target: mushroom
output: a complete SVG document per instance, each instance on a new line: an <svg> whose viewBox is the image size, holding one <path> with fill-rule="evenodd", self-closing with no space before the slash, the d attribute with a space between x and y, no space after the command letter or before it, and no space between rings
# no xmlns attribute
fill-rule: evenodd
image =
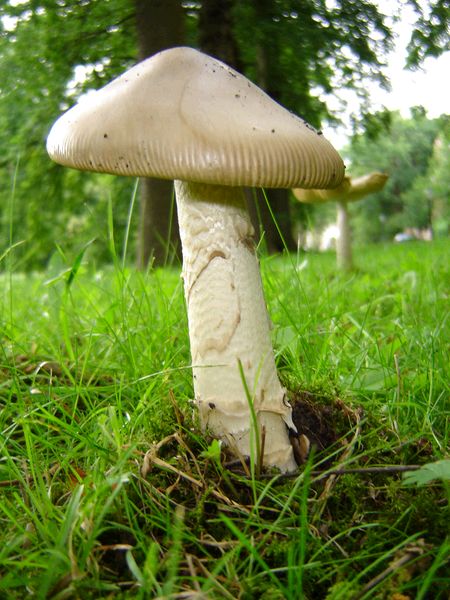
<svg viewBox="0 0 450 600"><path fill-rule="evenodd" d="M340 185L333 189L311 189L307 190L298 188L291 190L298 201L305 203L321 203L331 201L337 201L337 223L339 234L336 247L337 263L340 268L344 270L351 270L353 266L351 239L351 233L348 210L348 203L359 200L372 193L380 191L384 187L389 175L379 172L374 172L354 179L346 175Z"/></svg>
<svg viewBox="0 0 450 600"><path fill-rule="evenodd" d="M182 274L187 308L195 395L201 426L226 443L237 456L256 457L263 445L263 455L257 458L267 466L276 466L282 471L293 471L296 467L287 429L295 430L285 390L278 379L271 341L270 327L253 240L254 231L246 209L242 186L293 187L327 187L339 185L344 175L344 166L338 154L320 133L276 103L246 78L223 63L191 48L180 47L163 51L140 63L63 114L52 127L47 140L48 154L58 163L78 169L128 175L174 179L183 256Z"/></svg>

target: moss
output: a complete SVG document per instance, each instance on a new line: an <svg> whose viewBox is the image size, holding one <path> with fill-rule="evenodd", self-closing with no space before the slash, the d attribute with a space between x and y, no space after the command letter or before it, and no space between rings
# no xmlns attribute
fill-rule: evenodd
<svg viewBox="0 0 450 600"><path fill-rule="evenodd" d="M358 591L358 587L352 583L343 581L335 584L329 589L327 594L324 600L346 600L355 596Z"/></svg>

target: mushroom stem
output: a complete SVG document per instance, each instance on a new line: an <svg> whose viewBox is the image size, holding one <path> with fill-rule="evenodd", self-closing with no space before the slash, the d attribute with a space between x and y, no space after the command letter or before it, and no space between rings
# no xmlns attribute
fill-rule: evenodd
<svg viewBox="0 0 450 600"><path fill-rule="evenodd" d="M261 279L253 241L254 232L246 207L242 188L176 181L175 186L183 254L183 275L189 326L195 397L202 427L226 443L238 454L255 457L259 444L256 437L265 429L263 465L276 466L283 472L295 470L296 466L287 427L295 429L285 391L278 380L270 335L270 323L264 299ZM256 427L253 421L250 402L256 416ZM245 387L241 373L245 376Z"/></svg>
<svg viewBox="0 0 450 600"><path fill-rule="evenodd" d="M337 223L339 234L336 244L336 254L338 267L348 271L352 269L353 263L351 241L351 233L348 209L348 203L345 201L337 201Z"/></svg>

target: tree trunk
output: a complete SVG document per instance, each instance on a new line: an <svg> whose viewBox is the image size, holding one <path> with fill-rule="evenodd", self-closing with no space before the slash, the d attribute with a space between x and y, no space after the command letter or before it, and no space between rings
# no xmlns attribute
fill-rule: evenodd
<svg viewBox="0 0 450 600"><path fill-rule="evenodd" d="M235 0L203 0L199 16L199 43L200 49L206 53L215 57L241 72L243 68L238 49L233 32L233 17L232 13Z"/></svg>
<svg viewBox="0 0 450 600"><path fill-rule="evenodd" d="M290 214L289 190L283 189L265 189L270 208L270 210L261 190L258 190L257 196L260 203L258 209L265 235L268 253L275 253L286 249L290 251L296 251L296 244L293 237ZM271 34L273 21L277 16L274 10L274 3L270 0L260 0L255 5L260 20L268 25L268 31L263 36L258 48L257 59L258 84L275 100L280 102L281 92L277 61L281 53L278 47L277 37Z"/></svg>
<svg viewBox="0 0 450 600"><path fill-rule="evenodd" d="M140 189L140 221L137 263L139 268L145 268L151 258L155 265L165 265L169 258L175 256L180 257L180 245L176 207L173 201L173 182L153 179L142 179ZM184 13L180 0L135 0L136 20L139 60L142 60L164 49L184 44Z"/></svg>
<svg viewBox="0 0 450 600"><path fill-rule="evenodd" d="M285 190L266 189L265 192L270 204L271 211L268 207L262 190L256 190L256 194L250 190L246 190L246 198L248 207L255 230L260 233L264 232L266 245L268 252L273 253L280 252L286 247L290 250L295 250L295 243L292 236L289 206L289 192ZM216 57L239 71L243 71L243 66L233 31L233 9L235 0L203 0L199 17L199 44L201 49L207 53ZM258 84L267 89L271 74L267 70L267 60L263 59L259 66L261 70Z"/></svg>
<svg viewBox="0 0 450 600"><path fill-rule="evenodd" d="M174 260L180 260L180 244L176 204L174 199L173 181L147 178L141 178L140 185L140 212L137 263L139 269L145 269L149 262L156 266L172 264Z"/></svg>
<svg viewBox="0 0 450 600"><path fill-rule="evenodd" d="M285 189L257 189L256 194L262 227L265 234L266 247L269 254L278 253L284 250L292 251L296 251L296 245L293 239L290 212L289 191ZM267 203L264 193L266 194L269 205Z"/></svg>

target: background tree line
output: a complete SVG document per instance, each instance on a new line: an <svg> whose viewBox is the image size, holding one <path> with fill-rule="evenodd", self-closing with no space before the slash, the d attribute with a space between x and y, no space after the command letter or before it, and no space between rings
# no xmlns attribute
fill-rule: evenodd
<svg viewBox="0 0 450 600"><path fill-rule="evenodd" d="M450 139L450 122L448 116L432 119L428 118L423 106L412 107L410 118L403 118L396 112L388 114L388 122L378 121L379 128L372 133L368 131L353 137L351 144L346 152L354 174L363 174L377 169L389 174L389 179L384 189L364 202L354 204L351 208L354 214L353 222L356 240L361 243L392 239L396 233L408 229L430 230L435 237L447 235L450 222L450 180L449 161ZM372 124L376 124L378 115L373 115Z"/></svg>
<svg viewBox="0 0 450 600"><path fill-rule="evenodd" d="M407 163L407 152L414 152L416 168L398 175L375 201L357 208L360 237L376 240L386 234L387 229L368 227L375 220L363 214L374 210L390 219L389 233L404 223L394 215L403 214L402 219L414 219L424 193L431 203L438 188L444 204L448 182L436 163L443 162L449 134L443 130L444 120L429 120L420 110L412 116L410 125L421 139L420 151L407 146L412 134L405 134L402 148L395 128L409 126L396 115L371 115L366 83L370 79L386 87L383 60L393 41L392 31L374 3L365 1L339 0L332 4L319 0L205 0L201 2L173 0L0 0L1 18L0 45L0 232L3 249L20 242L14 250L15 268L41 268L57 250L69 256L89 240L96 238L90 249L91 257L100 261L109 259L108 214L112 215L117 245L121 247L135 180L72 171L53 164L47 157L44 140L53 121L85 91L102 86L134 63L166 47L185 44L197 47L223 60L242 71L277 100L316 126L339 119L327 106L327 99L340 87L355 89L361 100L360 130L348 153L353 171L388 167L386 157L399 153ZM134 212L130 249L143 267L151 256L161 263L177 256L177 229L170 182L142 180L139 187L140 213ZM419 3L410 0L418 14L409 49L409 65L417 67L426 56L437 56L448 48L448 0L429 2L421 9ZM318 218L316 209L293 206L287 191L269 191L270 203L289 248L295 244L291 234L292 217L304 223ZM283 247L264 200L256 205L269 252ZM434 207L419 212L423 223L437 212ZM392 131L374 139L374 131L380 132L388 120ZM430 172L438 183L430 187Z"/></svg>

